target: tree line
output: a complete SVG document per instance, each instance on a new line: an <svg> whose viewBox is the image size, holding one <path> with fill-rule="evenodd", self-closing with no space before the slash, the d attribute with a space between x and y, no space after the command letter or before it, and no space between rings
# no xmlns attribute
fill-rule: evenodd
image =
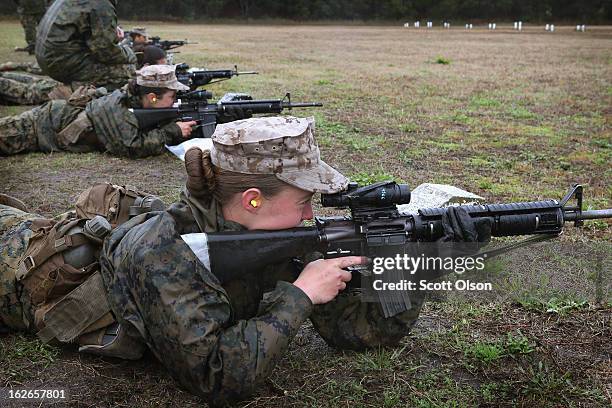
<svg viewBox="0 0 612 408"><path fill-rule="evenodd" d="M233 19L247 20L252 19L279 19L303 22L312 21L363 21L398 22L422 20L463 22L468 21L507 21L542 22L603 23L612 21L612 0L442 0L438 1L422 0L215 0L126 0L118 2L118 14L121 19L153 19L166 20L170 19L194 21ZM0 0L0 13L6 15L16 14L16 0Z"/></svg>

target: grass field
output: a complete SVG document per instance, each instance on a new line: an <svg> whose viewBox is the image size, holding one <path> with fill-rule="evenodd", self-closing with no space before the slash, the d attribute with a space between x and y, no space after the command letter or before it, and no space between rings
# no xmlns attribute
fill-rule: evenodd
<svg viewBox="0 0 612 408"><path fill-rule="evenodd" d="M183 47L175 60L212 69L233 67L259 71L261 75L239 77L207 88L217 96L230 91L250 92L255 98L280 98L289 91L295 101L322 101L324 109L294 111L298 116L315 115L323 158L356 181L369 182L390 178L416 186L424 182L453 184L498 203L562 197L570 183L584 183L587 205L594 208L612 207L612 131L612 27L596 27L582 34L569 27L558 27L554 35L534 28L519 33L508 30L417 30L392 27L191 25L145 24L151 33L170 39L188 38L199 43ZM529 248L492 266L497 291L489 296L432 296L413 332L398 348L359 353L340 352L329 348L309 325L304 326L275 372L254 398L240 405L251 407L324 406L402 407L521 406L608 406L612 403L610 250L611 224L599 220L578 231L570 229L556 242ZM0 337L0 387L64 387L73 406L198 406L202 401L180 390L151 355L135 363L79 355L74 349L41 345L33 336L7 335ZM32 210L48 217L69 209L77 194L98 180L133 185L161 196L169 203L176 199L184 181L182 163L169 154L142 160L119 159L103 154L52 154L22 155L0 159L0 190L26 201ZM11 50L24 42L20 26L15 22L4 22L0 28L0 60L32 60ZM0 107L2 116L21 112L23 107Z"/></svg>

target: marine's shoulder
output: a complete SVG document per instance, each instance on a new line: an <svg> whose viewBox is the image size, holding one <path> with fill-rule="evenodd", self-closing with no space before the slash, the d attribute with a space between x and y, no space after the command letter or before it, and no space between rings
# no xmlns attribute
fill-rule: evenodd
<svg viewBox="0 0 612 408"><path fill-rule="evenodd" d="M121 89L118 89L106 95L92 99L86 106L87 111L94 113L100 110L116 109L120 109L127 108L128 93Z"/></svg>
<svg viewBox="0 0 612 408"><path fill-rule="evenodd" d="M115 6L117 2L112 0L76 0L75 2L81 6L90 8L91 9L105 9L114 10L116 6Z"/></svg>
<svg viewBox="0 0 612 408"><path fill-rule="evenodd" d="M194 220L188 207L181 203L175 203L166 210L146 213L133 218L114 229L107 239L107 246L110 251L117 250L120 248L129 249L132 253L134 250L143 251L155 250L164 247L168 247L178 240L182 234L192 232L197 229L197 225Z"/></svg>

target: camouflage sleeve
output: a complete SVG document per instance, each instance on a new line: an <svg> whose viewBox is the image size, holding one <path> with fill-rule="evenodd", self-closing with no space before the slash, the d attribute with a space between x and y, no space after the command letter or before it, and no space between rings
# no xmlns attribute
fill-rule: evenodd
<svg viewBox="0 0 612 408"><path fill-rule="evenodd" d="M420 294L411 299L412 303L411 309L390 318L385 318L379 304L362 302L359 293L349 292L342 293L334 300L325 304L316 306L310 318L315 328L326 341L331 346L343 349L361 350L372 347L383 346L394 346L408 333L418 316L424 299Z"/></svg>
<svg viewBox="0 0 612 408"><path fill-rule="evenodd" d="M175 123L170 123L161 127L152 129L146 132L139 130L137 138L124 138L124 145L125 149L122 155L133 158L140 158L154 155L158 155L164 152L166 144L173 145L179 143L182 138L182 133L180 127Z"/></svg>
<svg viewBox="0 0 612 408"><path fill-rule="evenodd" d="M119 46L125 47L126 46L132 48L131 46L131 42L129 36L125 36L119 43Z"/></svg>
<svg viewBox="0 0 612 408"><path fill-rule="evenodd" d="M120 321L128 321L137 328L151 349L173 376L189 391L217 404L245 398L268 376L279 359L287 350L288 344L313 308L308 297L298 288L286 282L279 282L276 287L267 297L257 316L247 320L233 321L229 298L215 277L203 266L176 232L169 215L163 213L134 228L122 237L122 227L118 228L106 242L101 260L102 272L109 294L109 302Z"/></svg>
<svg viewBox="0 0 612 408"><path fill-rule="evenodd" d="M136 56L128 45L118 45L118 38L116 30L117 25L116 14L114 8L94 8L90 13L90 25L91 35L88 41L88 45L94 57L99 61L103 63L112 65L117 64L136 64Z"/></svg>

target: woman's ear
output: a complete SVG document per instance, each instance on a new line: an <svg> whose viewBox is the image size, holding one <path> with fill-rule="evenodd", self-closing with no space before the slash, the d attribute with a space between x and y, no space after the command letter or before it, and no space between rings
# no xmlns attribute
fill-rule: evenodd
<svg viewBox="0 0 612 408"><path fill-rule="evenodd" d="M150 93L143 95L142 100L143 108L149 108L154 107L157 103L158 99L156 94L154 93Z"/></svg>
<svg viewBox="0 0 612 408"><path fill-rule="evenodd" d="M241 205L244 210L251 213L256 213L261 206L263 202L263 197L260 190L255 188L250 188L242 193L241 200Z"/></svg>

